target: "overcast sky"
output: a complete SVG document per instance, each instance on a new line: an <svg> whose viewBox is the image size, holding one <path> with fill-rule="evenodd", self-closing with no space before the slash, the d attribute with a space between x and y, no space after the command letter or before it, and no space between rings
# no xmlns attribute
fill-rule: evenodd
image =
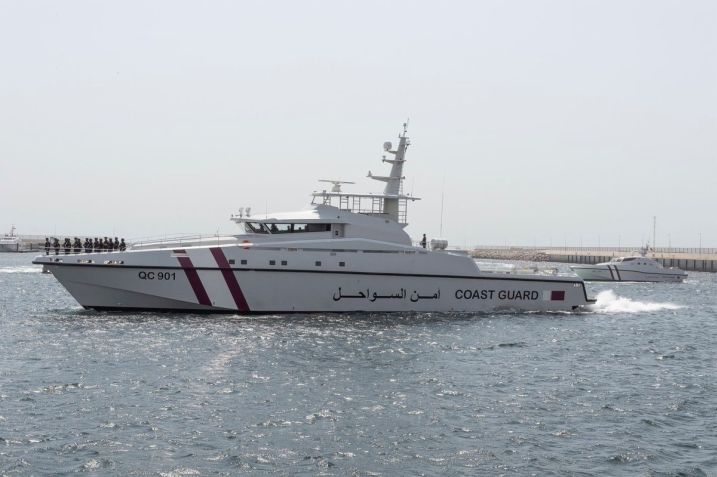
<svg viewBox="0 0 717 477"><path fill-rule="evenodd" d="M365 178L367 171L386 174L389 165L380 163L383 141L395 139L405 119L410 117L405 189L423 198L409 210L409 234L439 236L442 191L445 195L443 234L453 245L502 244L637 245L652 237L652 216L657 216L657 245L689 246L717 246L717 1L467 1L463 2L369 1L58 2L0 1L0 232L15 224L19 233L115 234L130 237L178 233L232 232L235 226L227 218L241 206L252 206L255 212L299 210L305 206L322 178L356 180L346 191L380 191L383 184Z"/></svg>

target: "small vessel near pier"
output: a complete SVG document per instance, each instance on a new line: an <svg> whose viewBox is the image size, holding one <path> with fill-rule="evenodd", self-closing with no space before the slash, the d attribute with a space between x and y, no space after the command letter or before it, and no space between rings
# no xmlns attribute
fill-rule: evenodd
<svg viewBox="0 0 717 477"><path fill-rule="evenodd" d="M15 234L16 229L13 224L9 234L4 234L0 239L0 252L16 252L20 251L21 246L21 242L20 237Z"/></svg>
<svg viewBox="0 0 717 477"><path fill-rule="evenodd" d="M548 275L519 271L507 273L481 270L471 257L463 253L453 253L442 243L431 250L414 244L406 232L408 204L419 199L403 192L403 170L409 141L405 124L396 148L389 142L384 143L384 151L393 157L381 161L392 166L388 176L368 174L369 178L386 183L383 193L354 194L341 191L342 181L332 181L333 189L314 192L311 206L304 211L253 217L247 208L230 218L240 227L236 235L198 239L182 239L135 244L127 250L59 256L38 256L32 263L44 265L83 307L101 310L150 310L251 314L333 312L478 312L501 311L574 311L593 303L587 296L583 280L571 275Z"/></svg>
<svg viewBox="0 0 717 477"><path fill-rule="evenodd" d="M656 260L646 256L648 250L644 247L639 254L625 257L616 257L607 262L600 263L593 265L576 265L570 267L579 277L586 281L614 281L637 282L683 282L689 275L681 269L672 267L666 268Z"/></svg>

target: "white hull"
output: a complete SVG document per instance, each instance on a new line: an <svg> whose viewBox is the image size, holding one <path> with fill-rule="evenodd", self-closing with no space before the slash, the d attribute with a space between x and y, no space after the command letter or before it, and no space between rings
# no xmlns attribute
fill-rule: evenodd
<svg viewBox="0 0 717 477"><path fill-rule="evenodd" d="M20 242L18 241L6 241L8 242L4 242L0 243L0 252L18 252L21 250L20 247Z"/></svg>
<svg viewBox="0 0 717 477"><path fill-rule="evenodd" d="M178 255L170 251L148 251L154 263L164 262L162 266L149 267L129 264L103 264L105 260L128 259L141 253L126 254L116 253L60 257L64 262L53 262L54 256L36 258L35 263L43 263L83 307L97 309L187 311L249 314L254 313L341 312L469 312L512 311L573 311L589 303L582 280L568 277L547 277L497 274L475 270L471 273L449 276L415 267L415 257L410 259L402 254L394 257L369 257L385 264L368 267L381 270L376 272L356 269L339 269L328 261L348 260L335 252L317 252L307 261L295 260L296 266L256 266L265 263L277 252L244 249L238 246L190 249ZM415 268L411 273L392 273L391 259L404 261L404 268ZM229 265L228 259L238 264L247 256L252 258L246 266ZM323 257L325 265L321 270L314 266L316 257ZM93 258L99 263L77 263ZM429 261L429 257L422 255L423 261Z"/></svg>
<svg viewBox="0 0 717 477"><path fill-rule="evenodd" d="M581 278L586 281L613 281L617 282L621 281L636 282L682 282L687 277L684 272L670 269L652 270L633 270L617 265L586 265L582 266L572 266L571 269Z"/></svg>

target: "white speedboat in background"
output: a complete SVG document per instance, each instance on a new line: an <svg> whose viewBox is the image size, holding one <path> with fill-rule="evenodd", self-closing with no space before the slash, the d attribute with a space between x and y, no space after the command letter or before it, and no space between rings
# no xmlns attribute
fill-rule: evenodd
<svg viewBox="0 0 717 477"><path fill-rule="evenodd" d="M499 273L481 270L467 253L451 253L444 241L435 241L432 251L414 245L406 232L408 203L419 199L402 192L403 168L409 141L405 126L397 148L387 141L383 149L394 157L382 161L391 165L389 176L367 175L372 179L387 183L382 194L357 194L341 192L342 181L333 181L333 189L313 193L313 202L308 210L285 214L268 214L262 218L251 216L247 208L231 218L240 228L239 234L191 240L183 239L136 244L126 251L56 256L38 256L32 263L45 265L83 307L104 310L152 310L231 313L392 312L574 311L594 302L587 297L584 282L573 275L564 276L524 273Z"/></svg>
<svg viewBox="0 0 717 477"><path fill-rule="evenodd" d="M13 225L9 234L4 234L0 239L0 252L16 252L20 251L21 242L19 237L15 233L16 229L14 225Z"/></svg>
<svg viewBox="0 0 717 477"><path fill-rule="evenodd" d="M617 257L607 262L591 265L579 265L570 267L579 277L586 281L618 281L641 282L683 282L687 277L687 273L681 269L672 267L666 268L656 260L646 257L646 251L644 248L641 254L627 257Z"/></svg>

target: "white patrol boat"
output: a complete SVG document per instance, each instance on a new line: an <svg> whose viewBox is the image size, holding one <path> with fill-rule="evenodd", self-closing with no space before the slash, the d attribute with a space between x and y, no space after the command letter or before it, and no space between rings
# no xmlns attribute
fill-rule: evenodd
<svg viewBox="0 0 717 477"><path fill-rule="evenodd" d="M643 248L639 254L626 257L616 257L607 262L591 265L583 265L570 267L578 276L587 281L617 281L640 282L682 282L688 277L687 273L681 269L672 267L666 268L656 260L646 257L647 248Z"/></svg>
<svg viewBox="0 0 717 477"><path fill-rule="evenodd" d="M20 244L20 239L15 233L16 229L14 225L12 225L11 230L9 234L4 234L4 236L0 238L0 252L19 252L21 243Z"/></svg>
<svg viewBox="0 0 717 477"><path fill-rule="evenodd" d="M403 169L409 141L405 126L396 149L388 141L383 147L393 158L382 160L392 166L388 176L368 175L372 179L387 183L382 194L352 194L341 191L341 181L334 181L333 189L314 192L310 209L297 213L269 215L261 219L251 216L249 209L231 217L241 227L238 235L134 244L128 251L37 257L33 263L45 265L83 307L101 310L151 310L251 314L331 312L476 312L499 311L573 311L593 302L588 299L583 281L574 276L481 271L471 257L446 251L442 240L433 251L414 246L406 232L408 203L419 199L402 193Z"/></svg>

